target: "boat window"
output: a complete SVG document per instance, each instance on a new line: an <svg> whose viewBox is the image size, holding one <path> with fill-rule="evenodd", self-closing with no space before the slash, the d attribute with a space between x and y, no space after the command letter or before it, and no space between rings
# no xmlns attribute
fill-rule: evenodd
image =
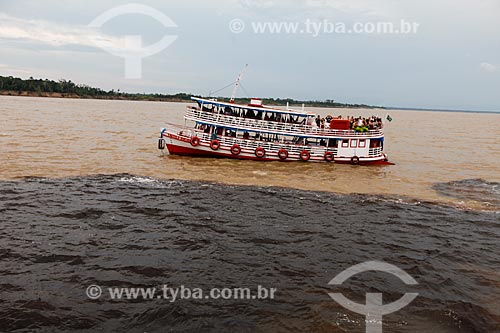
<svg viewBox="0 0 500 333"><path fill-rule="evenodd" d="M361 148L365 148L366 146L366 140L364 139L360 139L359 142L358 147Z"/></svg>
<svg viewBox="0 0 500 333"><path fill-rule="evenodd" d="M381 141L378 139L371 139L370 142L370 148L376 148L380 147Z"/></svg>
<svg viewBox="0 0 500 333"><path fill-rule="evenodd" d="M334 148L338 148L338 146L339 140L335 139L329 139L328 146Z"/></svg>
<svg viewBox="0 0 500 333"><path fill-rule="evenodd" d="M352 148L356 148L357 146L357 139L352 139L350 143L350 147Z"/></svg>
<svg viewBox="0 0 500 333"><path fill-rule="evenodd" d="M349 146L349 140L345 139L343 140L342 141L342 147L344 148L348 148Z"/></svg>

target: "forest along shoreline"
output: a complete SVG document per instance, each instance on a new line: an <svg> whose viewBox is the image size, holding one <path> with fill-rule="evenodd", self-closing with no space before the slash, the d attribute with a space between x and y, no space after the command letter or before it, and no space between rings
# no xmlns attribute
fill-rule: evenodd
<svg viewBox="0 0 500 333"><path fill-rule="evenodd" d="M166 94L154 93L127 93L112 89L108 91L83 84L77 84L69 80L62 80L56 81L45 79L37 79L31 78L26 80L10 76L8 77L0 76L0 95L9 96L34 97L68 98L83 99L125 100L142 101L179 102L191 102L191 96L204 97L204 96L187 93ZM365 108L374 109L383 107L360 104L353 104L341 103L328 99L324 101L296 100L289 98L262 98L265 105L305 104L308 107L343 108ZM235 102L240 104L248 102L248 98L236 98ZM223 99L223 97L210 96L209 98Z"/></svg>

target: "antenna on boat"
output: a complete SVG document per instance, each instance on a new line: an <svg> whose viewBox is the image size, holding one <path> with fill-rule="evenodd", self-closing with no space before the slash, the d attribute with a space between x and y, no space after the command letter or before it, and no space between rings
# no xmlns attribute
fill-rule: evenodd
<svg viewBox="0 0 500 333"><path fill-rule="evenodd" d="M237 91L240 85L240 82L242 78L244 73L248 66L246 63L242 71L238 76L237 80L236 80L234 88L231 96L230 103L234 103L234 100L236 96Z"/></svg>

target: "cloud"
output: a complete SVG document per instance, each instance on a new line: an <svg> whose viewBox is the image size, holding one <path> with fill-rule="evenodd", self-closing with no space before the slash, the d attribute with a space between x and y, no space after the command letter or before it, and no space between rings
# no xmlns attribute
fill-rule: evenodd
<svg viewBox="0 0 500 333"><path fill-rule="evenodd" d="M286 15L292 12L296 15L303 14L311 15L319 13L323 15L335 13L342 13L353 16L358 16L358 15L371 17L375 16L380 17L385 17L391 15L399 5L391 0L303 0L299 1L279 0L235 0L239 8L250 11L259 13L263 15L270 15L269 11L280 16Z"/></svg>
<svg viewBox="0 0 500 333"><path fill-rule="evenodd" d="M18 67L14 67L4 64L0 64L0 75L5 76L20 76L27 77L33 73L34 72L27 69Z"/></svg>
<svg viewBox="0 0 500 333"><path fill-rule="evenodd" d="M96 41L106 44L106 47L111 50L123 51L127 47L129 52L140 52L139 45L137 50L130 49L131 46L127 45L124 38L107 35L102 33L97 29L79 25L67 25L39 20L29 20L14 17L0 13L0 40L12 40L45 45L57 48L64 46L80 46L97 48Z"/></svg>
<svg viewBox="0 0 500 333"><path fill-rule="evenodd" d="M255 9L259 10L266 9L276 6L275 5L274 1L270 0L239 0L239 3L243 8L248 9Z"/></svg>
<svg viewBox="0 0 500 333"><path fill-rule="evenodd" d="M394 8L390 1L383 0L306 0L305 5L307 8L323 10L331 9L348 14L361 14L369 16L387 16Z"/></svg>
<svg viewBox="0 0 500 333"><path fill-rule="evenodd" d="M491 63L484 62L480 64L480 68L485 71L490 72L500 72L500 65L491 64Z"/></svg>

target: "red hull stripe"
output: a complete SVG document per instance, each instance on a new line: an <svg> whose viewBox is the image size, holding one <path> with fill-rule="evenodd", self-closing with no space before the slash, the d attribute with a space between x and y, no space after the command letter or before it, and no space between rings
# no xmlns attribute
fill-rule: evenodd
<svg viewBox="0 0 500 333"><path fill-rule="evenodd" d="M263 161L282 161L277 158L259 158L255 156L249 156L241 155L235 156L228 152L225 153L213 151L207 151L194 148L186 147L179 146L171 144L167 144L167 147L170 153L174 155L189 156L219 157L223 158L242 159L246 160ZM383 160L375 161L362 161L362 159L358 165L394 165L394 164ZM351 164L350 161L336 161L332 163L343 164ZM284 162L303 162L297 159L288 159Z"/></svg>
<svg viewBox="0 0 500 333"><path fill-rule="evenodd" d="M178 146L167 144L167 147L170 153L171 154L187 156L193 156L193 155L197 156L216 157L220 157L238 159L254 160L263 161L276 161L276 159L270 159L265 157L261 158L249 156L245 156L241 155L235 156L230 153L223 153L212 151L206 151L197 149Z"/></svg>

